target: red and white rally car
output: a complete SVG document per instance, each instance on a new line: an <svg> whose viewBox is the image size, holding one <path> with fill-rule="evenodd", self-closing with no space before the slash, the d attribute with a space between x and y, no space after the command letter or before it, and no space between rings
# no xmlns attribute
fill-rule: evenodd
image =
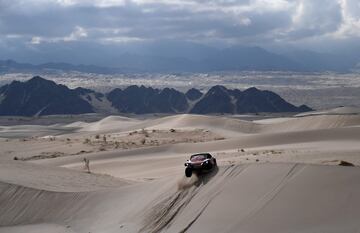
<svg viewBox="0 0 360 233"><path fill-rule="evenodd" d="M191 177L194 171L199 173L205 171L210 171L217 167L216 157L215 159L211 154L207 153L200 153L198 154L191 155L190 159L186 161L185 166L185 173L186 177Z"/></svg>

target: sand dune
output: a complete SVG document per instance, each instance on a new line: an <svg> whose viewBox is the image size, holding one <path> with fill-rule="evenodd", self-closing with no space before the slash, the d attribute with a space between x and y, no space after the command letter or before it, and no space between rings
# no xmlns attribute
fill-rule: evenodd
<svg viewBox="0 0 360 233"><path fill-rule="evenodd" d="M226 132L249 133L258 132L257 124L248 121L240 120L232 118L216 116L205 116L201 115L181 114L182 115L171 116L153 120L145 123L143 126L146 128L163 128L167 129L172 128L204 128L215 131Z"/></svg>
<svg viewBox="0 0 360 233"><path fill-rule="evenodd" d="M130 183L120 179L115 179L109 176L103 175L91 175L86 173L74 171L58 167L52 167L38 165L19 161L15 162L9 161L11 162L4 162L0 163L0 182L36 189L51 191L72 192L79 192L88 191L111 188L129 184Z"/></svg>
<svg viewBox="0 0 360 233"><path fill-rule="evenodd" d="M79 124L80 127L81 125L81 130L79 131L95 131L100 132L105 131L109 132L110 131L120 131L139 123L139 121L138 120L120 116L110 116L96 122L90 123ZM67 125L70 126L71 128L71 125Z"/></svg>
<svg viewBox="0 0 360 233"><path fill-rule="evenodd" d="M357 219L360 213L360 203L357 199L360 193L360 115L347 113L343 108L341 114L317 114L250 121L224 116L205 116L186 114L165 117L149 118L142 120L116 116L107 117L97 122L87 123L83 121L44 126L4 126L0 128L0 197L0 233L31 233L146 232L207 232L239 232L243 233L258 232L278 233L299 232L307 233L320 232L358 232L360 226ZM183 164L190 154L204 151L212 153L217 159L219 168L211 173L185 179ZM13 157L40 155L39 159L27 161L14 161ZM83 157L90 159L91 174L85 173ZM120 144L120 140L128 140L132 146L126 148L112 146ZM334 166L341 160L353 163L355 167ZM61 156L53 156L52 152L60 153Z"/></svg>
<svg viewBox="0 0 360 233"><path fill-rule="evenodd" d="M238 134L251 134L267 132L282 132L286 131L290 132L323 129L337 128L360 125L360 115L328 115L310 116L298 118L277 118L254 121L249 121L226 117L214 116L208 116L185 114L171 116L153 120L149 120L138 124L132 124L132 128L137 129L145 128L154 129L188 128L202 128L212 130L212 131L221 133L224 135L234 136ZM116 126L116 122L110 124Z"/></svg>
<svg viewBox="0 0 360 233"><path fill-rule="evenodd" d="M289 119L281 122L275 122L272 124L266 124L266 127L263 128L262 132L282 132L287 131L287 132L312 130L325 129L339 128L351 126L356 126L360 125L360 115L338 115L334 116L330 115L321 115L317 116L310 116L298 118Z"/></svg>
<svg viewBox="0 0 360 233"><path fill-rule="evenodd" d="M228 164L228 162L253 162L258 159L262 162L272 161L285 162L299 162L320 163L337 159L343 159L352 162L356 164L360 164L360 157L358 156L360 149L360 143L354 140L360 133L360 128L345 128L343 129L336 129L312 131L300 132L254 135L246 135L232 139L202 143L170 145L155 147L134 149L125 151L111 151L88 154L86 155L91 161L91 167L94 172L108 174L117 177L128 179L132 181L140 181L156 179L166 176L170 176L183 172L183 167L181 166L190 154L205 151L213 153L217 158L220 164ZM79 155L54 159L35 161L36 163L61 166L77 170L81 170L83 166L82 159L83 155ZM240 148L245 148L245 153L239 152ZM272 155L271 151L275 148L277 152Z"/></svg>
<svg viewBox="0 0 360 233"><path fill-rule="evenodd" d="M360 108L358 107L337 107L339 108L335 108L326 110L314 111L303 113L298 114L295 116L303 117L301 116L319 115L356 115L360 114Z"/></svg>
<svg viewBox="0 0 360 233"><path fill-rule="evenodd" d="M353 184L359 177L359 170L334 167L319 167L315 166L266 164L267 165L256 165L233 167L220 171L216 181L211 180L198 191L195 187L186 195L194 195L181 213L175 217L174 223L165 231L172 232L306 232L356 232L359 226L355 217L358 213L359 202L355 196L349 197L349 193L359 193L359 186Z"/></svg>
<svg viewBox="0 0 360 233"><path fill-rule="evenodd" d="M90 123L82 122L76 122L69 124L62 124L46 126L36 125L6 126L0 126L1 137L9 138L14 137L24 137L68 134L76 132L88 132L105 133L124 132L133 130L148 129L169 129L173 128L178 129L207 129L229 137L241 134L250 134L266 132L300 131L322 129L337 128L349 126L360 125L360 115L319 115L296 118L278 118L254 121L255 122L226 117L183 114L179 115L141 121L136 119L118 116L109 116L99 121Z"/></svg>
<svg viewBox="0 0 360 233"><path fill-rule="evenodd" d="M8 191L1 193L0 199L10 201L0 203L2 211L0 222L8 227L0 228L0 232L15 232L29 225L41 232L51 229L62 229L58 232L201 232L315 232L356 232L359 227L357 219L360 210L357 198L360 193L360 187L357 182L360 178L360 170L356 168L286 164L263 164L259 165L244 165L220 167L218 172L192 180L187 180L180 175L173 178L166 178L150 182L120 187L105 191L80 192L52 192L2 183L1 188ZM98 213L102 213L100 219Z"/></svg>
<svg viewBox="0 0 360 233"><path fill-rule="evenodd" d="M36 136L56 135L70 133L74 132L77 128L73 127L65 127L57 125L46 126L36 125L20 125L18 126L0 126L0 137L5 138L20 138Z"/></svg>
<svg viewBox="0 0 360 233"><path fill-rule="evenodd" d="M184 114L141 121L123 117L108 117L98 122L87 124L83 124L80 131L94 131L103 132L124 131L144 129L169 129L173 128L178 129L192 129L196 128L201 129L207 129L230 137L241 134L250 134L268 132L301 131L323 129L337 128L349 126L360 125L360 115L326 115L310 116L298 118L277 118L254 121L249 121L226 117L216 116L209 116L185 114ZM80 126L79 124L72 124L71 126Z"/></svg>

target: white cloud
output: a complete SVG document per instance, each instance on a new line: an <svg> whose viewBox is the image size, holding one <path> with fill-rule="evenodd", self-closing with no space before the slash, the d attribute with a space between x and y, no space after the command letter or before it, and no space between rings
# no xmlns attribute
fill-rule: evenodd
<svg viewBox="0 0 360 233"><path fill-rule="evenodd" d="M360 3L356 0L339 0L339 2L341 6L341 11L343 19L342 23L339 29L333 35L335 38L340 39L344 39L354 37L360 37Z"/></svg>
<svg viewBox="0 0 360 233"><path fill-rule="evenodd" d="M9 34L4 37L11 39L16 39L21 38L24 36L17 34Z"/></svg>
<svg viewBox="0 0 360 233"><path fill-rule="evenodd" d="M64 41L75 41L82 38L86 38L88 35L87 31L83 28L79 26L76 26L74 30L70 35L63 38Z"/></svg>
<svg viewBox="0 0 360 233"><path fill-rule="evenodd" d="M143 39L136 37L132 37L120 36L118 37L111 37L103 38L102 41L104 43L124 43L135 42L144 41Z"/></svg>
<svg viewBox="0 0 360 233"><path fill-rule="evenodd" d="M32 37L30 43L31 44L32 44L36 45L41 43L42 42L42 38L40 37L34 36L36 37Z"/></svg>
<svg viewBox="0 0 360 233"><path fill-rule="evenodd" d="M76 26L74 30L70 34L70 35L62 37L49 37L33 36L30 41L30 44L36 45L44 42L49 43L63 42L67 42L76 41L82 38L86 38L88 35L87 31L83 28L79 26Z"/></svg>

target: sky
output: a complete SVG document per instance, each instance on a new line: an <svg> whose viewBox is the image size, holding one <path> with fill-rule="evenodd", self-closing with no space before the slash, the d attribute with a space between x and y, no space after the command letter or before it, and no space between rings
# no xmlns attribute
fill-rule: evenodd
<svg viewBox="0 0 360 233"><path fill-rule="evenodd" d="M191 43L222 48L237 45L249 46L256 45L272 50L279 51L291 48L324 51L352 51L353 47L360 45L360 0L199 0L45 0L0 0L0 48L2 52L0 59L11 58L22 60L28 60L30 55L36 54L43 60L54 60L54 53L45 52L46 50L61 51L66 47L68 53L85 51L91 49L105 48L109 50L113 48L128 48L135 45L138 49L143 45L165 41L173 41Z"/></svg>

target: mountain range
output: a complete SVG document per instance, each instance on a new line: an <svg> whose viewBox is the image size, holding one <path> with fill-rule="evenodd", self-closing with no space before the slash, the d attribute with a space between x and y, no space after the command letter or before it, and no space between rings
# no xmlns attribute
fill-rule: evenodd
<svg viewBox="0 0 360 233"><path fill-rule="evenodd" d="M55 54L50 54L46 57L54 57L53 61L66 61L69 63L59 62L50 62L44 61L41 54L32 54L30 59L20 59L24 61L40 62L38 66L28 63L19 63L13 60L0 60L0 73L23 72L35 72L39 73L53 71L76 71L80 72L106 74L156 72L160 73L181 72L254 71L286 71L309 72L336 71L334 72L349 72L359 68L360 60L360 56L351 56L338 54L324 53L302 50L290 50L285 52L279 53L272 52L260 47L254 47L234 46L229 48L221 49L195 44L165 44L160 45L154 44L141 47L129 48L119 48L112 51L108 49L87 50L88 56L84 60L70 54L63 54L59 57ZM89 65L72 65L84 63ZM45 51L54 51L49 48Z"/></svg>
<svg viewBox="0 0 360 233"><path fill-rule="evenodd" d="M59 85L54 82L46 80L37 76L25 82L14 81L10 84L0 87L0 115L15 115L28 116L43 115L66 114L78 114L90 112L93 112L93 108L89 102L80 97L80 95L76 90L72 90L63 85Z"/></svg>
<svg viewBox="0 0 360 233"><path fill-rule="evenodd" d="M27 63L19 63L13 60L0 60L0 73L6 73L29 72L40 72L58 71L67 72L74 71L87 73L104 74L113 74L121 72L121 70L116 68L102 67L93 65L75 65L67 63L44 63L39 65L35 65Z"/></svg>
<svg viewBox="0 0 360 233"><path fill-rule="evenodd" d="M259 90L254 87L241 91L237 89L231 90L223 86L214 86L205 93L193 88L184 93L172 88L156 89L156 88L141 86L130 86L124 89L116 88L105 94L96 92L92 90L79 87L75 89L70 89L63 85L36 76L25 82L14 81L9 84L0 87L0 115L35 116L44 115L67 114L76 114L100 112L103 113L129 113L133 114L164 113L172 114L181 113L208 114L230 114L249 113L270 112L274 113L279 112L303 112L313 110L305 105L297 107L287 102L274 92L263 90Z"/></svg>

